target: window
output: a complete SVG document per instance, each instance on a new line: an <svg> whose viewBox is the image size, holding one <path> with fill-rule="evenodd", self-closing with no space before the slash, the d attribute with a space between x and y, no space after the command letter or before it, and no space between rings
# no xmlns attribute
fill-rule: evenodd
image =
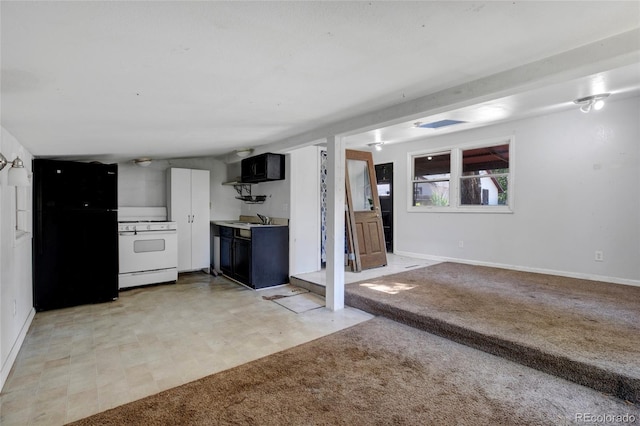
<svg viewBox="0 0 640 426"><path fill-rule="evenodd" d="M511 212L512 201L508 193L512 188L512 179L510 163L510 156L513 146L513 138L505 138L495 141L454 147L445 151L413 153L409 155L411 174L411 200L408 211L469 212Z"/></svg>
<svg viewBox="0 0 640 426"><path fill-rule="evenodd" d="M31 222L30 199L30 187L15 187L15 239L18 240L29 235L31 231Z"/></svg>
<svg viewBox="0 0 640 426"><path fill-rule="evenodd" d="M462 150L462 171L460 179L460 205L487 205L491 206L502 205L507 205L508 197L509 155L509 144Z"/></svg>
<svg viewBox="0 0 640 426"><path fill-rule="evenodd" d="M446 153L432 154L421 156L415 156L413 163L413 206L448 206L450 196L451 158L451 152Z"/></svg>

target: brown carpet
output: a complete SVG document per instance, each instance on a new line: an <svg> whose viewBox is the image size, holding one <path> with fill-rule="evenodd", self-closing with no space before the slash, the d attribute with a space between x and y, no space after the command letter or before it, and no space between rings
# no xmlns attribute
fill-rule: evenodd
<svg viewBox="0 0 640 426"><path fill-rule="evenodd" d="M533 425L574 423L580 414L640 417L639 407L586 388L402 324L383 318L377 318L326 337L110 410L73 423L73 425L332 425L412 425L445 424L470 425L488 424Z"/></svg>
<svg viewBox="0 0 640 426"><path fill-rule="evenodd" d="M523 364L573 381L636 403L640 402L640 287L636 287L500 269L452 263L444 263L347 285L345 298L347 304L377 315L382 315Z"/></svg>

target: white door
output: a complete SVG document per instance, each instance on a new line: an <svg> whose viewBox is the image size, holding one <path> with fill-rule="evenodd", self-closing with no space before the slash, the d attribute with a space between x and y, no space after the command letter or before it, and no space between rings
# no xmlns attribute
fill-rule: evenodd
<svg viewBox="0 0 640 426"><path fill-rule="evenodd" d="M184 271L191 270L191 176L191 169L171 168L169 182L169 220L177 222L178 242L178 271Z"/></svg>
<svg viewBox="0 0 640 426"><path fill-rule="evenodd" d="M191 269L196 269L209 268L210 262L210 214L209 210L210 200L210 191L209 170L191 170Z"/></svg>

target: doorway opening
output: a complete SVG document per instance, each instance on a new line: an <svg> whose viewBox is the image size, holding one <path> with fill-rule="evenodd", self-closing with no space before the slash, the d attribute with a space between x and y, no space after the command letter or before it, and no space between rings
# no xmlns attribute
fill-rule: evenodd
<svg viewBox="0 0 640 426"><path fill-rule="evenodd" d="M386 247L386 251L389 253L393 253L393 163L376 164L375 167L378 192L380 203L384 235Z"/></svg>

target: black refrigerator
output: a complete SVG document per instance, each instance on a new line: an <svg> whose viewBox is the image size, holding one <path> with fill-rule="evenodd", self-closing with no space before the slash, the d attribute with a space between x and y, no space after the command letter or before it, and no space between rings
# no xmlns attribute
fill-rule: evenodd
<svg viewBox="0 0 640 426"><path fill-rule="evenodd" d="M34 205L33 212L33 228L34 232L33 251L33 298L36 311L40 311L115 300L118 296L118 240L117 217L117 165L41 159L34 159L33 164Z"/></svg>

